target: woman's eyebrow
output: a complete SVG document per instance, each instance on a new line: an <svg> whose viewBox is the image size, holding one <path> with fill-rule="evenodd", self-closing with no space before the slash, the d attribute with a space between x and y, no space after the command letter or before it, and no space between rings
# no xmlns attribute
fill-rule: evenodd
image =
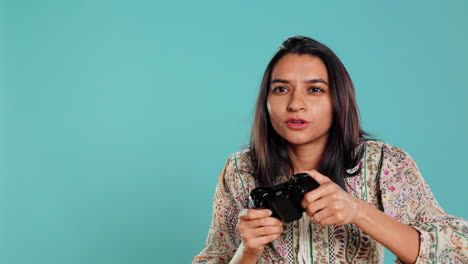
<svg viewBox="0 0 468 264"><path fill-rule="evenodd" d="M328 86L329 84L324 80L320 78L318 79L314 79L303 81L306 83L322 83ZM278 83L284 83L288 84L289 82L288 80L282 79L273 79L271 82L271 84Z"/></svg>

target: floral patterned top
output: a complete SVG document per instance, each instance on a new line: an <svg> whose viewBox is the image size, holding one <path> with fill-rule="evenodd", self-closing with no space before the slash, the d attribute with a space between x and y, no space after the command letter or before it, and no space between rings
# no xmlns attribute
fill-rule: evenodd
<svg viewBox="0 0 468 264"><path fill-rule="evenodd" d="M422 177L414 160L404 151L379 141L370 140L363 144L365 149L363 157L356 167L348 170L350 172L360 170L358 174L346 179L349 193L377 208L393 218L418 230L420 234L420 250L416 263L468 263L468 221L446 214L438 204L430 189ZM249 150L248 147L230 156L217 185L214 197L213 214L205 248L194 258L193 263L229 263L241 242L240 234L236 230L239 211L248 208L248 195L255 187ZM337 226L323 226L311 222L309 226L311 263L383 263L384 247L352 224ZM282 236L267 245L256 263L298 263L298 248L299 241L298 220L288 223Z"/></svg>

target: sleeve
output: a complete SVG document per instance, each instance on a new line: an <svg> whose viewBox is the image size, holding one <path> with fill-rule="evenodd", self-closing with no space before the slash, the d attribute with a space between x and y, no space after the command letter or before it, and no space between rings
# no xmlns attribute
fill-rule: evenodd
<svg viewBox="0 0 468 264"><path fill-rule="evenodd" d="M215 190L214 198L212 219L205 244L205 248L193 259L193 264L198 264L205 263L212 264L229 263L236 252L241 242L240 234L236 230L239 212L244 209L246 205L246 197L243 188L240 176L236 166L235 154L230 156L221 174Z"/></svg>
<svg viewBox="0 0 468 264"><path fill-rule="evenodd" d="M384 212L400 222L410 225L418 231L420 235L420 242L419 253L416 263L468 263L468 224L467 220L446 214L439 205L429 187L423 178L415 162L405 151L392 147L388 147L387 152L384 156L380 178L382 201ZM396 263L402 263L398 259Z"/></svg>

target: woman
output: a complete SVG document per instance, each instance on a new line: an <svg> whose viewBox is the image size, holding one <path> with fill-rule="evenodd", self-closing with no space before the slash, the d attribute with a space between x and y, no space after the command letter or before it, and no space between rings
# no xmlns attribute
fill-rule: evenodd
<svg viewBox="0 0 468 264"><path fill-rule="evenodd" d="M251 137L250 146L230 156L220 177L214 198L213 217L205 247L192 263L383 263L383 245L397 256L397 262L410 263L468 263L468 224L466 220L448 215L442 210L422 177L414 160L403 150L370 138L361 128L353 84L341 61L328 47L310 38L297 36L286 40L267 66L259 92ZM248 197L251 190L258 186L268 186L287 181L293 174L306 172L319 183L320 187L307 193L301 204L306 211L301 219L286 224L271 216L272 212L267 209L248 209Z"/></svg>

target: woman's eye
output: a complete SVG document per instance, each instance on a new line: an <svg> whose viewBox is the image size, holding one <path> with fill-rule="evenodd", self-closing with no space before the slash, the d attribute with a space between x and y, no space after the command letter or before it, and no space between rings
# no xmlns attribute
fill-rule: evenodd
<svg viewBox="0 0 468 264"><path fill-rule="evenodd" d="M309 90L315 93L316 92L323 92L323 90L317 87L311 87Z"/></svg>
<svg viewBox="0 0 468 264"><path fill-rule="evenodd" d="M275 88L274 87L273 92L282 92L287 91L287 88L280 86Z"/></svg>

